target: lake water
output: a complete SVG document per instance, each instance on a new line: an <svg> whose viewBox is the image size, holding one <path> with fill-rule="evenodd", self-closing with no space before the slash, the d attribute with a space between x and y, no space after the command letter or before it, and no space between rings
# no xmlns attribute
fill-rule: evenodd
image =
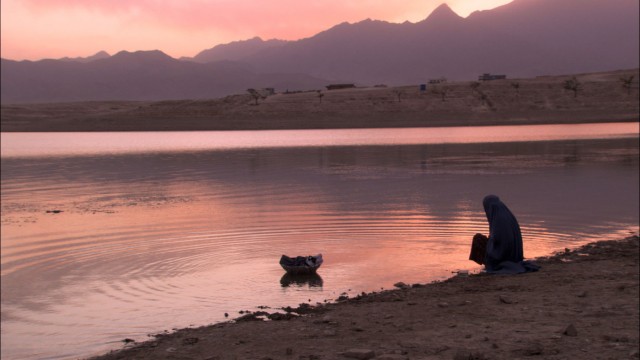
<svg viewBox="0 0 640 360"><path fill-rule="evenodd" d="M85 357L122 347L122 338L147 339L147 334L189 326L201 326L239 316L238 310L257 310L257 306L277 307L336 299L341 293L354 294L392 288L395 282L422 283L448 278L457 269L481 270L467 259L472 235L488 231L481 200L489 192L499 195L519 219L524 237L525 257L541 256L596 240L618 239L639 231L638 123L565 125L458 128L150 133L2 133L1 354L3 359L49 359ZM325 261L315 278L300 280L288 278L278 264L280 255L306 255L322 253Z"/></svg>

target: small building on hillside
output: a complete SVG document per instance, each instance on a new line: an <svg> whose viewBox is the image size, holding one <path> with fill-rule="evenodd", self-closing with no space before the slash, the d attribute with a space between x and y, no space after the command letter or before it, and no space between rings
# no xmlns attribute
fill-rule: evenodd
<svg viewBox="0 0 640 360"><path fill-rule="evenodd" d="M343 84L331 84L326 86L327 90L348 89L351 88L355 88L355 84L350 83L350 84L345 83Z"/></svg>
<svg viewBox="0 0 640 360"><path fill-rule="evenodd" d="M495 80L506 79L506 75L498 75L487 73L483 73L485 74L480 75L478 79L480 81L488 81Z"/></svg>

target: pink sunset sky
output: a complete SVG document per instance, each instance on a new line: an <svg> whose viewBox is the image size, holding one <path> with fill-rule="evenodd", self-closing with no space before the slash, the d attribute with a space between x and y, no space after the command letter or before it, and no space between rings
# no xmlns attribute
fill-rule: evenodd
<svg viewBox="0 0 640 360"><path fill-rule="evenodd" d="M102 50L112 54L122 50L160 50L173 57L191 56L216 45L258 36L264 39L276 39L293 40L308 37L342 22L357 22L368 18L398 23L406 21L415 22L422 20L444 1L440 0L242 0L1 0L1 58L16 60L88 56ZM461 16L468 16L472 11L489 9L508 3L513 0L447 0L447 4Z"/></svg>

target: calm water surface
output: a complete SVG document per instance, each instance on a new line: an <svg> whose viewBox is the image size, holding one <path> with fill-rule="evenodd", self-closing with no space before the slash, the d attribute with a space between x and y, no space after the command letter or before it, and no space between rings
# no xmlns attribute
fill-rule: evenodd
<svg viewBox="0 0 640 360"><path fill-rule="evenodd" d="M638 123L522 127L356 130L153 133L2 134L1 350L2 359L78 358L122 347L121 339L147 340L147 334L189 326L198 326L225 320L224 313L237 318L239 310L255 310L258 305L277 307L334 299L344 292L350 294L391 288L394 282L422 283L445 278L458 269L480 270L468 260L469 242L474 233L488 231L480 200L488 193L498 194L519 218L525 240L525 257L536 257L594 240L619 238L638 232ZM326 260L317 277L303 281L287 278L277 262L281 254L303 255L321 253Z"/></svg>

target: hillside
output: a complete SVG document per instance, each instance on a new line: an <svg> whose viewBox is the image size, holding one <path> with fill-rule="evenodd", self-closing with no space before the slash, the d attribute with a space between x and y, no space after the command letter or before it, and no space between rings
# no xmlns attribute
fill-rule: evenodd
<svg viewBox="0 0 640 360"><path fill-rule="evenodd" d="M270 87L303 89L321 86L328 81L302 74L292 73L283 74L279 73L258 74L245 64L227 61L212 62L204 64L174 59L160 51L149 51L129 52L123 51L110 57L90 61L46 60L34 62L24 61L20 62L2 59L1 70L2 103L17 103L126 100L137 101L214 98L245 91L249 87Z"/></svg>
<svg viewBox="0 0 640 360"><path fill-rule="evenodd" d="M224 130L416 127L467 125L566 123L620 121L639 121L638 87L639 69L610 72L575 75L580 87L577 93L564 88L565 82L574 76L552 76L524 79L510 79L481 82L451 82L435 85L428 85L426 91L420 91L419 85L399 87L368 87L337 90L321 90L301 92L279 93L257 100L247 93L214 99L148 102L86 102L16 105L1 105L1 131L140 131L163 130ZM624 88L621 79L634 78L631 88Z"/></svg>

